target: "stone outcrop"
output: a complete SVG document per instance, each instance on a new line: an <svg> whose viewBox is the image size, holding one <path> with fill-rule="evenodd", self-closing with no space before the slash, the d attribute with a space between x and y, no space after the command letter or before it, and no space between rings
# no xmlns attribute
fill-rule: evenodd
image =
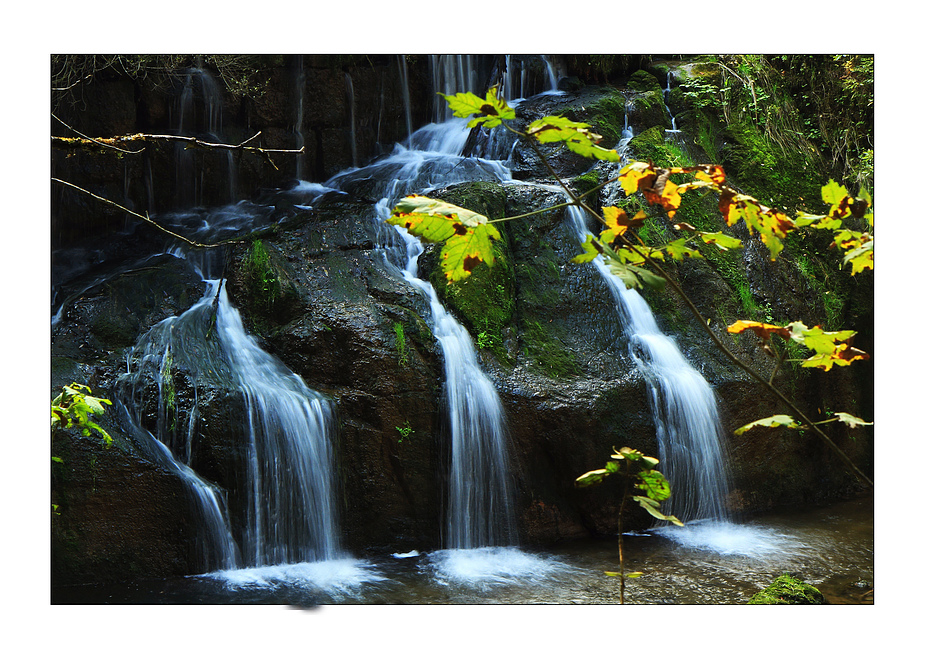
<svg viewBox="0 0 925 659"><path fill-rule="evenodd" d="M371 203L358 188L354 195L326 195L305 210L265 191L283 222L227 249L227 287L251 332L306 383L336 401L338 420L336 456L345 545L352 551L427 549L441 546L447 463L442 403L443 357L430 329L427 302L383 261ZM617 499L611 485L578 490L573 481L583 472L604 465L613 447L630 446L653 456L657 451L645 383L629 358L610 294L589 267L569 262L578 247L561 210L503 223L500 268L465 288L442 292L443 300L479 341L481 361L497 386L507 411L521 542L534 545L616 532ZM180 482L135 451L113 416L103 422L118 440L112 449L69 433L54 436L53 448L65 461L54 466L53 501L60 505L53 526L53 574L57 583L187 574L197 569L191 519ZM59 289L64 308L52 336L52 387L75 381L89 383L95 395L113 396L126 349L156 321L182 312L202 296L202 283L182 263L166 255L142 264L137 258L157 237L111 213L108 227L120 229L105 249L117 267L88 265L95 257L85 248L80 274ZM758 429L730 440L731 510L744 515L784 505L830 500L853 492L857 483L816 440L776 429ZM316 122L305 142L319 157L304 164L303 177L319 181L345 165L345 73L349 72L354 89L358 148L366 159L373 154L379 83L386 89L390 141L400 137L405 118L394 112L397 74L391 61L353 62L332 68L307 57L300 68L308 87L326 90L305 98L307 122ZM743 313L735 282L744 281L757 296L813 322L820 306L793 264L768 264L754 244L740 263L708 259L680 264L672 271L705 314L719 323ZM674 295L646 295L660 322L718 391L724 425L727 429L781 411L759 388L730 366ZM196 472L234 494L235 398L217 388L198 392L204 422L197 431ZM863 380L852 373L807 373L785 368L776 384L814 408L852 411L870 399ZM518 215L549 202L537 188L476 183L429 193L492 215ZM292 146L287 88L300 69L290 61L271 70L266 96L237 110L266 128L267 145ZM585 117L597 131L618 134L623 118L612 89L582 87L574 94L549 98L547 107L522 107L523 119L553 110ZM114 102L112 116L86 119L80 128L90 133L158 130L169 117L169 101L148 92L133 116L126 101ZM100 153L54 162L56 170L87 167L88 186L120 199L122 182L111 170L94 174ZM866 470L872 461L871 432L838 428L832 437ZM751 338L723 336L727 346L767 375L774 366ZM85 200L56 192L55 215L108 217ZM238 181L270 187L294 175L294 162L283 172L238 169ZM528 180L541 174L539 161L524 151L516 157L515 177ZM555 161L567 177L583 175L589 164L564 154ZM636 134L666 126L663 113L639 114ZM57 237L73 250L60 264L81 263L72 230L61 228ZM145 171L141 165L125 164L131 198ZM440 281L432 250L421 257L423 276ZM128 87L117 80L98 94L128 97ZM188 405L193 393L180 377L177 396ZM486 303L505 310L503 319L490 318ZM640 512L628 522L638 529L649 522ZM155 187L171 177L155 165ZM412 66L410 75L420 83L424 73ZM252 258L258 240L263 258Z"/></svg>

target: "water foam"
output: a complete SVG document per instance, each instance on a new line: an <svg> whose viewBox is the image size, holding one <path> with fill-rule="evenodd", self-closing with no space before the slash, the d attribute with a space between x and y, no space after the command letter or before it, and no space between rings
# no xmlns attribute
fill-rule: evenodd
<svg viewBox="0 0 925 659"><path fill-rule="evenodd" d="M567 569L567 565L556 560L524 552L515 547L481 547L473 549L448 549L436 551L427 555L429 563L426 568L433 572L434 580L444 585L461 586L483 590L502 585L536 585Z"/></svg>
<svg viewBox="0 0 925 659"><path fill-rule="evenodd" d="M716 552L723 555L735 555L753 558L762 558L785 553L795 553L806 547L794 537L764 526L749 524L736 524L725 521L702 520L689 523L682 527L672 526L653 529L653 533L670 540L686 548Z"/></svg>
<svg viewBox="0 0 925 659"><path fill-rule="evenodd" d="M346 558L339 558L323 561L294 563L253 567L212 572L203 576L222 582L228 590L253 589L275 589L283 586L320 591L332 596L355 594L363 586L389 580L371 563L362 559Z"/></svg>

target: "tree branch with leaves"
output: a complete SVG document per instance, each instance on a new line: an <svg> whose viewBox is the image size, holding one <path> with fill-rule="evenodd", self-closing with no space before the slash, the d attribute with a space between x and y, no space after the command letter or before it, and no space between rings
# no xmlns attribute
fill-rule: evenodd
<svg viewBox="0 0 925 659"><path fill-rule="evenodd" d="M660 265L668 260L681 261L687 258L703 258L698 248L701 243L714 245L721 250L741 249L742 241L724 232L703 232L684 222L673 226L687 235L660 245L647 245L636 232L650 217L642 210L632 218L618 207L605 207L599 212L585 201L589 192L578 196L552 169L538 145L559 143L579 155L603 161L622 162L620 152L599 146L602 137L592 132L590 125L558 116L541 117L519 132L510 123L517 114L492 88L483 99L469 92L444 97L456 117L472 117L467 126L502 127L513 132L534 149L573 203L598 220L603 228L598 235L588 234L574 263L586 263L598 258L628 287L660 290L669 286L692 312L699 325L729 360L760 384L786 407L795 418L791 426L810 430L826 444L863 485L872 486L872 482L819 426L835 419L853 427L870 424L845 413L815 423L773 384L773 378L764 378L729 350L675 279ZM632 161L622 167L618 176L602 183L594 189L618 182L626 195L641 193L648 203L661 208L671 220L688 192L715 193L718 210L729 228L741 222L766 245L773 262L784 248L783 240L792 231L833 231L832 247L843 252L843 265L850 266L852 276L873 269L873 216L871 196L863 190L854 198L843 186L831 181L820 192L829 209L825 216L800 213L794 218L728 186L722 166L709 164L686 167L660 168L650 162ZM444 243L440 259L443 272L451 283L467 277L480 263L493 264L491 242L500 236L493 224L513 218L492 219L452 204L414 194L399 201L387 222L403 227L424 241ZM815 353L800 366L826 370L869 358L868 354L851 346L853 330L825 331L820 327L809 328L797 320L783 327L740 320L726 328L729 334L752 330L767 347L771 334L807 347ZM740 432L764 423L760 420L741 428ZM860 230L849 228L849 220L864 227ZM670 177L679 175L689 180L677 182Z"/></svg>

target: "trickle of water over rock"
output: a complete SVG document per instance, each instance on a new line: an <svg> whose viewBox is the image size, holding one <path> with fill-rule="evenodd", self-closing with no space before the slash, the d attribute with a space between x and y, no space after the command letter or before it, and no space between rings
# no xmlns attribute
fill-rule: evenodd
<svg viewBox="0 0 925 659"><path fill-rule="evenodd" d="M636 289L628 289L619 278L610 272L600 256L593 263L613 295L624 332L629 337L630 355L647 382L651 408L655 422L661 462L659 466L671 484L672 496L665 504L665 509L685 522L699 519L726 520L726 500L728 489L723 433L714 392L700 373L693 368L680 351L675 341L661 332L649 306ZM574 226L577 238L582 242L590 231L587 225L587 213L574 206L569 206L567 211Z"/></svg>
<svg viewBox="0 0 925 659"><path fill-rule="evenodd" d="M222 280L205 280L207 289L201 300L180 316L165 319L146 332L128 356L128 372L121 379L122 398L136 428L140 431L146 384L152 380L157 384L158 436L148 433L148 449L173 470L186 475L203 494L198 496L203 517L222 521L202 530L203 541L216 560L207 562L207 570L326 560L341 557L335 500L333 448L334 410L330 402L312 390L278 360L262 350L243 327L239 313L230 304ZM246 469L238 486L245 492L246 508L243 528L232 528L223 492L198 477L188 464L196 448L192 444L198 417L196 404L188 413L186 427L178 427L182 415L175 407L174 375L181 369L189 374L195 387L207 385L237 392L244 398L246 444L244 448Z"/></svg>

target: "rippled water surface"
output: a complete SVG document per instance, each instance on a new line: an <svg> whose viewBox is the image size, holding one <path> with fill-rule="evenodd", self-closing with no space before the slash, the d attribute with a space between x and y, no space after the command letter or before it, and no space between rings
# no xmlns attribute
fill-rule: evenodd
<svg viewBox="0 0 925 659"><path fill-rule="evenodd" d="M53 590L54 603L127 603L286 604L304 606L369 603L448 604L491 603L514 604L610 604L619 603L619 580L602 573L619 569L617 540L573 542L542 550L507 548L426 551L407 548L390 555L235 570L178 579ZM765 516L743 524L692 523L682 528L673 527L625 536L626 571L642 571L643 577L627 580L626 603L679 604L740 604L785 571L818 587L831 603L858 604L873 602L873 500L869 498L801 512Z"/></svg>

